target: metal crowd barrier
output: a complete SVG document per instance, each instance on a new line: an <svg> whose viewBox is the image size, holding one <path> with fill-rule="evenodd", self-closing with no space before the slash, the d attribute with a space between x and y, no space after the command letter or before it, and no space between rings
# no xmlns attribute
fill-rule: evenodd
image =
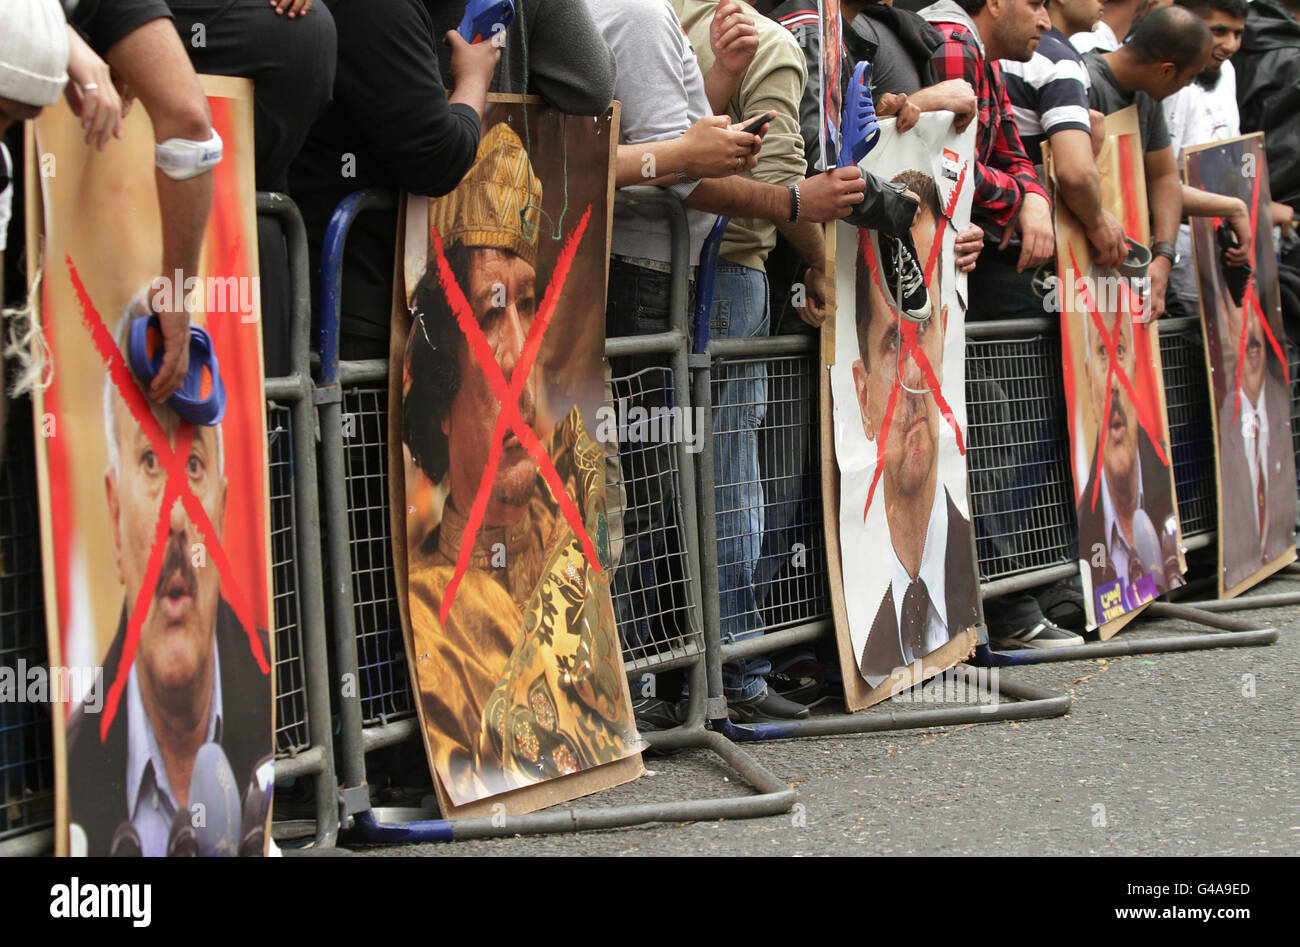
<svg viewBox="0 0 1300 947"><path fill-rule="evenodd" d="M34 436L31 399L10 400L0 479L0 667L17 670L19 660L31 667L49 662L44 608ZM48 704L0 701L0 856L43 854L53 850L54 795L53 733Z"/></svg>
<svg viewBox="0 0 1300 947"><path fill-rule="evenodd" d="M297 207L285 194L258 192L257 214L277 219L283 231L288 252L292 312L290 351L291 375L265 379L270 496L274 618L276 630L276 739L275 778L282 788L290 779L314 781L314 846L331 848L336 842L339 821L329 698L329 682L316 457L314 387L310 370L311 283L305 227Z"/></svg>
<svg viewBox="0 0 1300 947"><path fill-rule="evenodd" d="M1057 319L1039 319L967 324L967 406L969 426L968 472L984 599L1023 591L1077 575L1077 537ZM1161 319L1159 333L1173 469L1184 548L1190 552L1215 544L1217 509L1210 402L1199 318ZM1030 664L1139 653L1270 644L1278 638L1276 629L1240 620L1215 618L1188 604L1154 602L1144 615L1179 619L1212 627L1211 633L1134 637L1130 628L1120 637L1068 648L997 650L981 645L974 663L990 666Z"/></svg>
<svg viewBox="0 0 1300 947"><path fill-rule="evenodd" d="M647 672L684 668L688 677L687 720L680 727L644 735L649 748L662 751L704 747L719 756L758 793L751 796L591 808L559 807L506 819L440 819L436 810L373 808L370 803L365 754L419 736L392 577L386 466L388 365L385 360L346 363L337 359L342 252L351 222L364 210L391 207L391 195L370 190L348 196L335 212L325 238L321 326L320 413L329 575L353 577L351 582L332 579L330 589L335 671L342 682L351 674L359 687L335 689L340 719L338 750L344 824L368 842L432 841L620 827L655 822L752 817L790 811L795 791L718 733L705 729L706 664L718 641L704 634L695 532L686 527L698 518L691 489L694 460L681 441L654 455L625 444L633 479L667 478L673 484L671 513L651 542L650 564L665 579L654 586L655 604L650 606L615 575L615 605L654 620L656 630L625 650L625 670L633 679ZM670 223L675 264L669 332L605 341L609 358L658 357L660 364L611 379L612 396L633 402L659 398L689 410L687 284L689 234L681 202L661 189L639 188L618 191L617 201L664 209ZM349 417L345 402L367 417ZM353 437L344 437L344 417Z"/></svg>
<svg viewBox="0 0 1300 947"><path fill-rule="evenodd" d="M721 637L724 621L730 631L762 634L721 643L717 668L710 668L710 726L739 742L821 735L861 733L1058 716L1068 711L1071 699L1031 685L999 678L989 704L900 712L894 706L850 714L819 714L803 720L736 725L727 716L720 663L761 654L769 654L834 633L827 576L828 563L822 526L818 339L810 335L707 339L705 351L692 356L695 402L711 421L698 469L697 499L701 508L700 541L706 625ZM736 442L756 426L759 445L758 480L733 474L729 464L716 479L714 449L720 436ZM750 559L757 550L756 601L743 603L736 586L740 555ZM754 514L750 502L762 504L760 549L745 549L743 518ZM721 615L723 601L731 614Z"/></svg>
<svg viewBox="0 0 1300 947"><path fill-rule="evenodd" d="M257 195L257 214L277 219L283 230L289 254L292 307L291 376L266 379L272 586L276 642L275 775L282 788L291 780L311 780L316 809L304 823L314 827L314 845L327 848L335 843L338 824L330 717L314 439L315 424L309 366L310 282L305 231L296 206L285 195L264 192ZM14 668L20 658L30 666L48 663L39 535L35 455L29 398L11 404L0 488L0 665ZM45 705L0 702L0 855L45 854L53 849L54 814L52 724Z"/></svg>

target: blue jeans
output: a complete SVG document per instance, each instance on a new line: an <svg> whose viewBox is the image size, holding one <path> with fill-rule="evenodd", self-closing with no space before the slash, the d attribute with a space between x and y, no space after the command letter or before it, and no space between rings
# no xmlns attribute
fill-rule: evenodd
<svg viewBox="0 0 1300 947"><path fill-rule="evenodd" d="M672 470L671 444L621 443L619 452L620 470L625 490L622 555L612 583L615 611L624 646L636 658L639 649L649 649L676 636L686 608L686 601L678 601L682 578L671 573L681 554ZM607 337L631 336L668 331L669 325L670 275L611 258L607 302ZM633 405L648 409L671 407L674 400L665 356L636 356L611 359L611 372L616 379L643 373L625 387Z"/></svg>
<svg viewBox="0 0 1300 947"><path fill-rule="evenodd" d="M722 641L729 644L763 633L756 576L763 537L764 500L759 465L758 432L764 421L767 395L765 366L759 361L722 363L714 377L712 417L720 620ZM716 273L709 331L714 338L742 338L768 335L770 318L768 281L765 272L720 260ZM726 663L722 669L724 696L730 701L741 701L763 695L771 665L766 657L749 657Z"/></svg>

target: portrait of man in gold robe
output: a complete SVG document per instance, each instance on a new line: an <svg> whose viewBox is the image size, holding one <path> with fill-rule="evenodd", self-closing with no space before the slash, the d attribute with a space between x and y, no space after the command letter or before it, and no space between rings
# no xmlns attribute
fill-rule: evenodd
<svg viewBox="0 0 1300 947"><path fill-rule="evenodd" d="M484 133L475 163L455 192L429 202L429 231L443 255L433 253L414 293L403 377L403 437L411 462L445 497L437 525L424 535L412 534L408 551L409 605L415 674L433 765L450 800L457 806L636 755L639 749L609 592L608 530L604 510L604 451L590 436L578 405L549 417L541 362L527 344L548 286L537 267L542 185L518 136L502 121ZM561 295L549 322L563 323L566 309ZM519 392L513 404L503 404L502 387ZM479 327L468 337L456 313ZM519 427L537 436L532 452Z"/></svg>

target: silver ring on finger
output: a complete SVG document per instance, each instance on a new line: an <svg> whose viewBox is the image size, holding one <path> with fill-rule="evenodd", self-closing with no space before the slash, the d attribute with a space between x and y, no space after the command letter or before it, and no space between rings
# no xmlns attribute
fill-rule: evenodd
<svg viewBox="0 0 1300 947"><path fill-rule="evenodd" d="M87 83L81 86L83 92L96 91L99 87L97 83L91 82L92 83Z"/></svg>

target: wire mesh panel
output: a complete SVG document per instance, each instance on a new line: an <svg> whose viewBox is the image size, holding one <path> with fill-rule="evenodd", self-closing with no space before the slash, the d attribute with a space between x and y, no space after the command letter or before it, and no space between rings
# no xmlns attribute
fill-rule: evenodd
<svg viewBox="0 0 1300 947"><path fill-rule="evenodd" d="M618 475L607 477L607 518L611 526L611 554L616 564L612 584L613 603L628 671L649 670L703 651L703 640L697 623L680 499L682 490L695 488L682 482L676 445L686 440L689 450L708 430L676 405L673 371L666 367L647 367L609 380L609 408L618 425Z"/></svg>
<svg viewBox="0 0 1300 947"><path fill-rule="evenodd" d="M967 469L981 580L989 581L1072 561L1077 555L1077 529L1072 478L1069 463L1069 437L1061 368L1061 344L1056 332L1020 339L966 341Z"/></svg>
<svg viewBox="0 0 1300 947"><path fill-rule="evenodd" d="M724 634L777 630L830 616L821 496L817 356L807 355L716 362L712 377L715 510L721 622Z"/></svg>
<svg viewBox="0 0 1300 947"><path fill-rule="evenodd" d="M285 406L270 404L267 410L267 438L270 492L273 601L276 642L276 755L281 758L294 755L310 746L305 673L298 595L296 524L293 485L291 410Z"/></svg>
<svg viewBox="0 0 1300 947"><path fill-rule="evenodd" d="M353 602L359 679L358 688L364 725L373 726L413 715L414 709L394 580L388 485L388 395L386 386L344 389L342 418L345 476L347 486Z"/></svg>
<svg viewBox="0 0 1300 947"><path fill-rule="evenodd" d="M1201 328L1195 327L1159 335L1178 507L1183 538L1217 530L1217 500L1211 400L1209 394Z"/></svg>
<svg viewBox="0 0 1300 947"><path fill-rule="evenodd" d="M34 449L30 402L25 399L11 404L0 477L0 666L16 676L20 670L48 663L44 610ZM52 727L48 703L0 699L0 840L51 825L54 813ZM25 689L25 681L15 678L16 688Z"/></svg>
<svg viewBox="0 0 1300 947"><path fill-rule="evenodd" d="M765 628L774 629L830 617L831 613L823 515L820 443L819 357L815 352L796 357L773 359L767 363L768 387L767 417L759 433L761 478L764 489L764 532L757 581Z"/></svg>

